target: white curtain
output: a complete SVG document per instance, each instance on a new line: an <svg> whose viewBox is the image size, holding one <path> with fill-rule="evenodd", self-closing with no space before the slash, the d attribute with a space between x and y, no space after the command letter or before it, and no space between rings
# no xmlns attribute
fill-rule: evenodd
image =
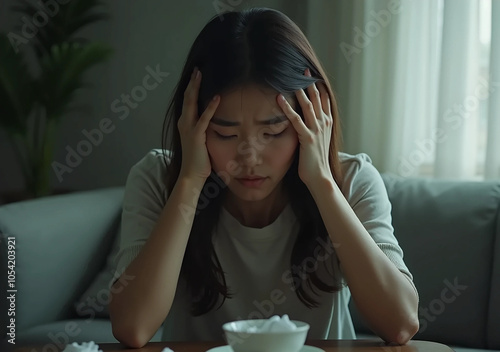
<svg viewBox="0 0 500 352"><path fill-rule="evenodd" d="M492 26L491 37L490 66L490 97L488 101L488 119L487 123L488 129L486 153L485 179L500 179L500 0L492 0L492 17L491 22Z"/></svg>
<svg viewBox="0 0 500 352"><path fill-rule="evenodd" d="M334 1L308 1L308 19L306 33L326 66L339 100L344 134L344 151L351 153L365 152L369 154L379 171L397 174L404 177L419 176L466 179L500 179L500 0L492 0L490 27L480 15L490 0L372 0ZM479 36L486 29L491 38L486 45Z"/></svg>

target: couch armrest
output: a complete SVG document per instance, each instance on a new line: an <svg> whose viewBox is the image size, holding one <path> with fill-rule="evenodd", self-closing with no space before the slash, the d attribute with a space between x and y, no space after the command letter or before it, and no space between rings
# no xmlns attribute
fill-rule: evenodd
<svg viewBox="0 0 500 352"><path fill-rule="evenodd" d="M0 206L0 260L3 264L0 276L0 289L5 294L7 289L6 265L7 249L7 237L15 238L16 304L16 330L20 332L25 329L38 324L54 321L68 317L74 312L73 303L83 291L104 263L114 237L119 227L123 196L123 186L47 197ZM4 313L0 319L1 333L5 337L8 316Z"/></svg>

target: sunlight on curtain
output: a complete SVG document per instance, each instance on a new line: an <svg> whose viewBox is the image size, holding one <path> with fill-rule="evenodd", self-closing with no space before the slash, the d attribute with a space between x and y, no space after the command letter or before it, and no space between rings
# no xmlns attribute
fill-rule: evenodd
<svg viewBox="0 0 500 352"><path fill-rule="evenodd" d="M336 2L331 22L324 26L333 33L331 42L335 48L332 70L343 121L344 139L344 151L351 153L367 152L380 172L394 173L404 177L421 176L462 179L500 178L500 123L499 90L495 86L500 80L500 31L499 6L498 0L491 8L491 0L433 0L367 1Z"/></svg>
<svg viewBox="0 0 500 352"><path fill-rule="evenodd" d="M478 126L480 102L485 99L484 82L479 81L480 56L479 27L479 5L478 0L456 0L444 2L443 17L442 43L439 76L439 85L437 125L436 153L434 161L434 176L442 178L458 178L469 179L475 177L478 154L477 149Z"/></svg>
<svg viewBox="0 0 500 352"><path fill-rule="evenodd" d="M487 136L485 170L485 179L496 179L500 178L500 1L494 0L491 6L491 34L490 43L491 43L489 75L490 89L490 96L488 101L487 120L485 123L488 132Z"/></svg>

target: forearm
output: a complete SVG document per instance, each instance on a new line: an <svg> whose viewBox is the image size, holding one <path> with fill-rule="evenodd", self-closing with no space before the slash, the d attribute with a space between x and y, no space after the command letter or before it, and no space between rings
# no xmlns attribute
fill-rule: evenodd
<svg viewBox="0 0 500 352"><path fill-rule="evenodd" d="M343 273L357 307L373 331L386 341L404 344L418 331L418 300L413 287L406 277L393 264L377 245L360 221L334 181L326 178L310 191L315 200L331 239L335 246L337 255L341 264Z"/></svg>
<svg viewBox="0 0 500 352"><path fill-rule="evenodd" d="M191 182L180 179L174 187L153 231L139 254L131 263L121 277L128 278L127 285L121 285L112 296L109 306L111 320L115 337L122 342L133 347L139 347L150 339L167 316L173 301L185 251L194 218L194 211L187 214L180 210L183 205L195 210L202 184Z"/></svg>

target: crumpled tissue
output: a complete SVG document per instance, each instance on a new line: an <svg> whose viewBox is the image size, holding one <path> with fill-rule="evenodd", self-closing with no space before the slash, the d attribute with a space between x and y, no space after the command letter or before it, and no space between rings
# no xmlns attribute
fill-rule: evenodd
<svg viewBox="0 0 500 352"><path fill-rule="evenodd" d="M246 332L284 332L293 331L297 329L297 327L294 323L290 321L289 317L286 313L281 319L278 315L273 316L266 320L262 326L258 328L254 326L249 327Z"/></svg>
<svg viewBox="0 0 500 352"><path fill-rule="evenodd" d="M99 349L99 346L93 341L89 341L91 342L83 342L81 345L75 342L71 344L67 344L63 352L101 352L103 351Z"/></svg>
<svg viewBox="0 0 500 352"><path fill-rule="evenodd" d="M83 342L81 345L75 342L71 344L67 344L63 352L104 352L98 348L100 347L93 341L89 341L91 342ZM161 352L174 352L174 351L167 347L168 348L164 348Z"/></svg>

